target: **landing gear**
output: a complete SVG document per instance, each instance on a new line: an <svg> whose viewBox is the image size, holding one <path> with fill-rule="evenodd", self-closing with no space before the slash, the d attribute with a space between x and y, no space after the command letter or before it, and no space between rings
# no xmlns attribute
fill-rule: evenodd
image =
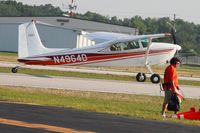
<svg viewBox="0 0 200 133"><path fill-rule="evenodd" d="M145 82L146 80L146 75L145 74L140 72L140 74L139 72L136 76L136 80L139 82Z"/></svg>
<svg viewBox="0 0 200 133"><path fill-rule="evenodd" d="M159 74L155 74L152 70L149 64L147 62L146 66L152 75L151 74L150 81L155 84L161 83L160 82L161 79Z"/></svg>
<svg viewBox="0 0 200 133"><path fill-rule="evenodd" d="M159 74L152 74L150 78L150 81L155 84L161 83L160 82L161 79ZM136 76L136 80L139 82L145 82L146 81L146 77L145 73L140 72L140 74L139 72Z"/></svg>
<svg viewBox="0 0 200 133"><path fill-rule="evenodd" d="M161 79L159 75L154 73L151 68L150 66L151 62L149 62L148 57L149 57L148 54L149 56L150 47L152 43L152 38L149 38L149 44L148 42L145 58L145 62L144 63L145 65L148 69L152 75L151 75L150 79L152 83L157 84L159 83ZM146 79L146 75L145 74L140 72L140 74L139 72L136 76L136 80L139 82L144 82Z"/></svg>
<svg viewBox="0 0 200 133"><path fill-rule="evenodd" d="M11 69L12 73L17 73L19 66L15 66L17 67L14 67Z"/></svg>
<svg viewBox="0 0 200 133"><path fill-rule="evenodd" d="M160 82L161 79L159 74L152 74L150 78L151 82L155 84L161 83Z"/></svg>

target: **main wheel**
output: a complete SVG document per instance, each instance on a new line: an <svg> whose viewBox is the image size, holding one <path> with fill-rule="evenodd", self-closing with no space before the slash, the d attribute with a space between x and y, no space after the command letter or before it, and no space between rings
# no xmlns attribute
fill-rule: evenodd
<svg viewBox="0 0 200 133"><path fill-rule="evenodd" d="M12 73L17 73L18 69L19 68L16 67L12 68Z"/></svg>
<svg viewBox="0 0 200 133"><path fill-rule="evenodd" d="M139 82L145 82L146 80L146 75L145 74L140 72L140 74L139 72L136 76L136 80Z"/></svg>
<svg viewBox="0 0 200 133"><path fill-rule="evenodd" d="M155 84L158 84L159 83L161 79L159 74L152 74L150 78L151 82Z"/></svg>

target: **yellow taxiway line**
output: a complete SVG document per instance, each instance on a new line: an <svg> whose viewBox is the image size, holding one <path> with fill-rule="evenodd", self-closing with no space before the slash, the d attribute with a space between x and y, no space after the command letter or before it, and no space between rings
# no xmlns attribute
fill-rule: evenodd
<svg viewBox="0 0 200 133"><path fill-rule="evenodd" d="M25 122L16 120L12 120L8 119L0 118L0 124L4 124L9 125L22 127L36 129L40 129L54 132L67 133L94 133L96 132L84 131L79 131L74 129L62 127L48 125L44 124L40 124Z"/></svg>

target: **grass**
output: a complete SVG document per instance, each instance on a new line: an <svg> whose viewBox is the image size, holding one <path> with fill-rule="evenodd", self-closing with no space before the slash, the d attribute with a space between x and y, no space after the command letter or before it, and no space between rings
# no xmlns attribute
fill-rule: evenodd
<svg viewBox="0 0 200 133"><path fill-rule="evenodd" d="M17 53L9 52L0 52L0 61L5 62L17 62Z"/></svg>
<svg viewBox="0 0 200 133"><path fill-rule="evenodd" d="M18 73L22 73L31 75L40 76L60 76L73 77L90 78L100 79L111 80L121 80L130 81L135 80L134 77L128 76L120 76L108 74L101 74L89 73L73 72L67 72L51 70L40 70L30 69L22 68L22 69L20 68ZM11 68L5 67L0 67L0 72L9 73L11 73Z"/></svg>
<svg viewBox="0 0 200 133"><path fill-rule="evenodd" d="M32 88L16 87L0 86L0 100L3 101L21 102L26 103L38 104L40 105L55 106L67 108L72 108L80 110L92 111L97 112L101 112L118 115L123 115L136 118L153 120L166 121L176 123L180 123L190 125L195 125L200 126L200 121L179 120L175 119L163 119L160 114L162 104L163 100L163 97L150 96L127 94L121 94L103 93L91 92L75 91L71 91L55 89L46 89ZM192 99L186 99L182 104L181 111L188 111L190 107L194 106L195 107L199 107L199 101ZM168 112L168 114L172 114L172 112Z"/></svg>

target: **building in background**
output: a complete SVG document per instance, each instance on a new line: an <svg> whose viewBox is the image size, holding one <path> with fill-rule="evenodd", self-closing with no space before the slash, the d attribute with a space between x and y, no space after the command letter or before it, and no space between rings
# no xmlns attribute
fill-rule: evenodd
<svg viewBox="0 0 200 133"><path fill-rule="evenodd" d="M186 64L195 65L200 65L200 56L192 55L181 55L181 58L182 64Z"/></svg>
<svg viewBox="0 0 200 133"><path fill-rule="evenodd" d="M95 44L95 42L89 40L82 35L82 31L88 32L101 31L113 32L117 33L132 34L134 35L138 33L138 30L134 28L127 27L116 25L109 24L90 21L71 18L65 17L0 17L0 51L2 51L17 52L18 46L18 25L33 20L39 21L45 23L43 24L38 24L36 25L38 29L39 34L44 45L49 48L71 48L82 47Z"/></svg>

